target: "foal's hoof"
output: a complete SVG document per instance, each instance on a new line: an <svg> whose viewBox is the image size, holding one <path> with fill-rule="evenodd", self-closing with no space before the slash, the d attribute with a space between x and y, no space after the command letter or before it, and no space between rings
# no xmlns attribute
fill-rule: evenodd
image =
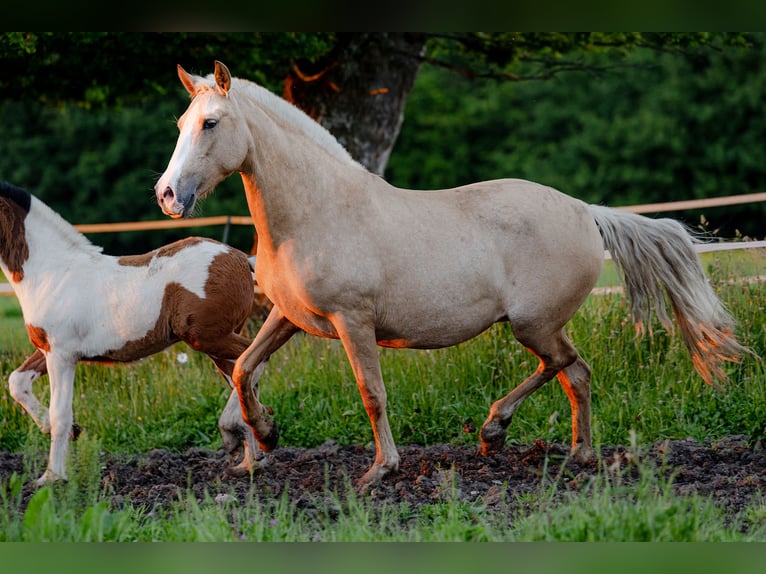
<svg viewBox="0 0 766 574"><path fill-rule="evenodd" d="M226 473L232 476L239 477L250 475L265 468L273 461L273 455L267 455L247 441L241 442L241 449L242 457L238 464L233 464L226 469ZM235 462L239 452L229 451Z"/></svg>
<svg viewBox="0 0 766 574"><path fill-rule="evenodd" d="M75 423L72 426L70 433L70 438L72 441L76 441L79 437L82 431L82 427Z"/></svg>
<svg viewBox="0 0 766 574"><path fill-rule="evenodd" d="M249 476L266 468L272 462L273 456L271 455L265 455L257 459L251 457L245 456L241 462L226 469L226 474L235 477L242 477Z"/></svg>
<svg viewBox="0 0 766 574"><path fill-rule="evenodd" d="M481 446L482 455L487 456L498 452L505 446L506 430L496 422L485 423L480 432Z"/></svg>

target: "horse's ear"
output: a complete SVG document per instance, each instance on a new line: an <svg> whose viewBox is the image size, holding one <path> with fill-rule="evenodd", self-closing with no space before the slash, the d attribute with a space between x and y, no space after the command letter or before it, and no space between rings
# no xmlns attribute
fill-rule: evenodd
<svg viewBox="0 0 766 574"><path fill-rule="evenodd" d="M215 62L214 76L217 88L220 94L226 96L231 86L231 75L227 66L217 60Z"/></svg>
<svg viewBox="0 0 766 574"><path fill-rule="evenodd" d="M194 96L197 90L196 89L195 84L191 76L179 65L177 65L177 70L179 78L184 86L191 96Z"/></svg>

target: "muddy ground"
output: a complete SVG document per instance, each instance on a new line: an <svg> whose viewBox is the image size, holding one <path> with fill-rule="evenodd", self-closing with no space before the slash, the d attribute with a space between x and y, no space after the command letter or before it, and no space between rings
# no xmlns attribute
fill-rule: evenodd
<svg viewBox="0 0 766 574"><path fill-rule="evenodd" d="M350 479L361 477L374 458L373 449L359 446L341 446L328 442L316 448L279 447L272 453L268 467L252 476L239 476L229 471L231 459L223 450L190 449L180 453L158 450L123 459L102 453L102 485L117 507L129 503L152 509L168 506L191 491L201 500L206 492L221 501L232 495L241 500L253 494L267 505L279 499L286 490L290 500L300 509L319 508L329 492L345 493ZM538 442L525 446L507 446L499 453L485 457L474 447L448 445L422 446L400 446L401 469L367 494L371 501L406 503L412 508L457 496L462 500L499 508L524 511L517 495L540 491L540 486L559 481L558 496L583 488L591 477L620 470L623 482L637 479L638 474L631 450L620 446L602 448L600 462L580 466L569 458L567 445ZM752 444L743 436L731 436L712 443L700 443L692 439L657 442L640 454L644 467L653 465L664 473L676 472L672 487L681 495L698 494L710 498L732 518L753 502L762 502L766 487L766 451L760 443ZM22 454L0 452L0 481L24 468ZM32 484L24 486L25 500L35 491Z"/></svg>

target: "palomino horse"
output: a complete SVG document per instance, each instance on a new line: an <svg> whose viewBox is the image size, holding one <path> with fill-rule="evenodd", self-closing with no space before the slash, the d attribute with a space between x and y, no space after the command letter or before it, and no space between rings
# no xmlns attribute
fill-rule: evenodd
<svg viewBox="0 0 766 574"><path fill-rule="evenodd" d="M665 294L697 369L706 382L725 378L721 361L734 360L747 351L733 336L734 323L708 283L687 231L676 220L657 220L583 202L536 183L512 179L488 181L445 190L421 191L398 189L356 163L332 135L298 109L253 82L232 78L227 67L217 61L211 77L191 76L178 66L179 78L193 99L178 123L180 135L167 168L155 186L157 200L165 214L177 218L190 215L196 202L232 173L240 172L259 240L256 278L274 307L249 348L236 362L233 376L244 414L265 452L276 447L277 427L261 408L253 370L299 330L342 341L372 425L376 448L375 461L357 485L363 489L398 468L399 458L386 415L386 396L376 346L433 349L457 344L477 335L499 320L509 322L517 339L540 360L538 368L511 392L493 404L479 434L485 455L502 447L514 411L540 386L557 376L571 404L574 454L584 460L592 457L589 368L565 334L564 327L589 294L601 271L606 247L624 275L633 315L639 329L655 315L669 327Z"/></svg>
<svg viewBox="0 0 766 574"><path fill-rule="evenodd" d="M143 255L118 257L103 255L100 249L36 197L10 184L0 184L0 267L11 284L20 303L29 338L37 350L9 377L10 394L31 416L41 430L52 435L48 465L38 484L66 478L66 461L69 437L76 438L79 426L73 425L72 399L76 362L85 361L112 363L134 361L160 351L181 340L210 357L230 386L235 359L247 348L250 341L238 332L254 310L254 287L252 271L245 254L219 242L203 238L188 238ZM242 464L248 468L260 465L259 452L248 426L243 423L236 393L234 389L218 423L226 446L231 453L246 440ZM43 407L33 393L32 383L47 372L50 384L50 410Z"/></svg>

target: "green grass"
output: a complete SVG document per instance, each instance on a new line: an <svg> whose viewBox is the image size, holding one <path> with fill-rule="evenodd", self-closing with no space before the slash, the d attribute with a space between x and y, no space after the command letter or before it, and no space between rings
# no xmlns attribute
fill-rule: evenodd
<svg viewBox="0 0 766 574"><path fill-rule="evenodd" d="M528 515L511 517L454 500L414 510L402 507L372 509L363 501L331 502L323 519L304 515L283 499L266 508L254 500L235 507L181 496L174 510L160 517L140 508L112 508L98 485L98 451L132 454L159 448L182 450L189 447L220 448L217 420L229 392L210 361L180 345L135 364L115 367L78 365L74 399L75 420L87 430L86 441L78 441L73 458L75 478L66 485L40 489L24 515L19 513L21 483L39 475L49 443L4 389L0 394L0 449L29 453L26 473L1 485L0 537L7 540L357 540L726 540L763 539L766 512L756 505L746 513L753 526L740 535L737 522L747 517L726 518L706 499L673 496L663 472L643 467L639 484L630 488L608 476L597 476L581 495L563 501L541 486ZM592 367L593 432L595 445L624 444L637 435L645 445L668 438L716 439L729 434L745 434L753 441L766 439L766 389L763 362L750 357L729 367L730 381L721 391L705 385L694 371L681 341L655 326L654 336L636 340L622 295L591 296L567 328L572 340ZM397 444L478 443L477 432L464 432L467 421L480 428L493 401L505 395L536 368L536 360L514 340L508 325L497 325L474 340L452 348L432 351L381 350L381 361L388 392L388 413ZM280 445L311 447L331 438L342 444L368 444L373 434L340 343L298 335L273 356L261 384L261 400L272 407L281 432ZM760 284L730 284L729 279L758 273L765 254L754 250L704 255L704 263L720 295L737 319L739 337L759 355L766 356L766 287ZM519 408L508 430L509 441L526 445L540 437L564 443L570 442L570 405L555 380L538 391ZM31 353L17 301L12 297L0 297L0 376L4 380ZM34 386L42 401L48 401L47 378ZM372 520L381 522L380 530L367 527ZM178 362L179 353L188 353L188 362Z"/></svg>

